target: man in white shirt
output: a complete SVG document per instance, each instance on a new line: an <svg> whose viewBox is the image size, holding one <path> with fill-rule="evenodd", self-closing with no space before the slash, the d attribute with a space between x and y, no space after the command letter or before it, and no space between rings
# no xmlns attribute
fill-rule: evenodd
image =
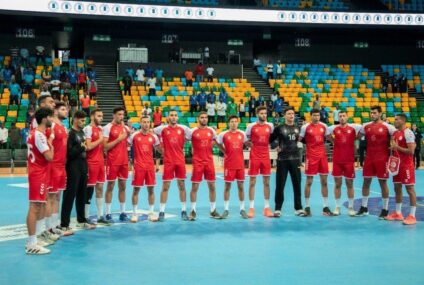
<svg viewBox="0 0 424 285"><path fill-rule="evenodd" d="M334 124L336 125L340 124L339 121L339 111L340 113L339 107L337 104L335 110L333 110L333 114Z"/></svg>
<svg viewBox="0 0 424 285"><path fill-rule="evenodd" d="M271 100L274 106L275 101L277 101L278 97L278 93L279 92L275 91L274 92L271 96Z"/></svg>
<svg viewBox="0 0 424 285"><path fill-rule="evenodd" d="M144 69L140 65L137 70L136 73L137 78L137 82L141 85L145 85L145 73Z"/></svg>
<svg viewBox="0 0 424 285"><path fill-rule="evenodd" d="M267 80L272 79L273 79L273 64L271 62L270 60L267 66Z"/></svg>
<svg viewBox="0 0 424 285"><path fill-rule="evenodd" d="M149 95L149 102L150 100L150 96L155 96L156 94L156 79L153 74L153 76L152 77L148 79L147 83L149 90L148 97Z"/></svg>
<svg viewBox="0 0 424 285"><path fill-rule="evenodd" d="M213 78L214 68L209 65L207 69L206 68L208 82L213 82Z"/></svg>
<svg viewBox="0 0 424 285"><path fill-rule="evenodd" d="M223 122L225 122L225 120L227 105L221 100L223 99L220 99L217 105L217 111L218 119L218 123Z"/></svg>
<svg viewBox="0 0 424 285"><path fill-rule="evenodd" d="M144 105L144 109L142 110L142 114L143 116L147 116L151 117L152 113L152 110L147 103Z"/></svg>
<svg viewBox="0 0 424 285"><path fill-rule="evenodd" d="M0 122L0 148L6 148L7 144L8 134L8 129L4 128L4 126L2 122Z"/></svg>
<svg viewBox="0 0 424 285"><path fill-rule="evenodd" d="M215 103L210 100L209 100L206 106L208 118L208 123L214 123L215 121L215 110L216 106Z"/></svg>

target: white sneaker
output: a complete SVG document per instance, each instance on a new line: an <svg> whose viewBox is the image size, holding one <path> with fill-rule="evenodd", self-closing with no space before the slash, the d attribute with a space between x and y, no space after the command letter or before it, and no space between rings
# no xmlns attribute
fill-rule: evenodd
<svg viewBox="0 0 424 285"><path fill-rule="evenodd" d="M62 231L58 228L54 228L50 230L51 232L52 233L58 235L60 237L62 237L64 235L63 231Z"/></svg>
<svg viewBox="0 0 424 285"><path fill-rule="evenodd" d="M41 247L46 247L52 244L53 243L48 243L43 240L44 239L38 238L37 239L37 245Z"/></svg>
<svg viewBox="0 0 424 285"><path fill-rule="evenodd" d="M138 215L137 214L133 214L131 217L131 222L133 223L137 223L138 221Z"/></svg>
<svg viewBox="0 0 424 285"><path fill-rule="evenodd" d="M333 212L334 217L335 216L339 216L341 213L341 208L340 207L336 207L334 211Z"/></svg>
<svg viewBox="0 0 424 285"><path fill-rule="evenodd" d="M32 246L26 245L25 250L26 254L31 255L38 255L49 254L51 251L48 249L44 247L37 245L30 245Z"/></svg>
<svg viewBox="0 0 424 285"><path fill-rule="evenodd" d="M63 236L69 236L74 234L74 231L69 227L60 227L60 230L63 232Z"/></svg>
<svg viewBox="0 0 424 285"><path fill-rule="evenodd" d="M348 208L348 215L352 217L354 217L356 214L355 210L352 208Z"/></svg>
<svg viewBox="0 0 424 285"><path fill-rule="evenodd" d="M302 217L306 216L306 212L302 209L298 210L297 210L293 213L297 216Z"/></svg>
<svg viewBox="0 0 424 285"><path fill-rule="evenodd" d="M55 242L54 240L50 239L50 236L48 232L46 231L45 231L40 234L42 235L37 236L37 238L45 242L50 245L54 244Z"/></svg>
<svg viewBox="0 0 424 285"><path fill-rule="evenodd" d="M96 226L92 224L86 223L77 223L76 227L81 229L88 230L92 230L96 228Z"/></svg>
<svg viewBox="0 0 424 285"><path fill-rule="evenodd" d="M46 233L52 241L56 242L56 241L60 239L60 236L54 233L49 230L47 230Z"/></svg>

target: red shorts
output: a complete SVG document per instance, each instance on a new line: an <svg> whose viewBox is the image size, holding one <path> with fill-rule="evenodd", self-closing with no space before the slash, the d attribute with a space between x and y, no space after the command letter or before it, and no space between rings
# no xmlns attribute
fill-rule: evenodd
<svg viewBox="0 0 424 285"><path fill-rule="evenodd" d="M174 179L175 178L180 180L185 179L186 179L186 169L185 164L175 164L168 163L164 164L164 170L162 180L165 181L170 181Z"/></svg>
<svg viewBox="0 0 424 285"><path fill-rule="evenodd" d="M47 184L47 188L49 189L53 187L52 182L52 176L51 178L52 172L51 174L52 168L54 168L51 163L48 163L47 168L46 166L46 170L45 183Z"/></svg>
<svg viewBox="0 0 424 285"><path fill-rule="evenodd" d="M308 176L314 176L318 174L323 175L328 175L329 172L328 167L328 161L326 156L319 159L310 159L306 156L305 171L305 175Z"/></svg>
<svg viewBox="0 0 424 285"><path fill-rule="evenodd" d="M154 166L150 169L145 169L137 167L134 167L133 175L132 186L136 187L149 186L156 186L156 175L155 166Z"/></svg>
<svg viewBox="0 0 424 285"><path fill-rule="evenodd" d="M270 176L271 174L271 161L268 159L264 159L266 160L250 160L249 165L248 175L251 176L259 176L257 175Z"/></svg>
<svg viewBox="0 0 424 285"><path fill-rule="evenodd" d="M50 171L50 183L51 187L48 192L51 193L56 193L59 191L64 191L66 188L66 179L67 181L66 169L63 167L55 165L52 165Z"/></svg>
<svg viewBox="0 0 424 285"><path fill-rule="evenodd" d="M124 164L122 165L111 165L106 166L107 180L108 181L114 181L118 178L120 180L127 180L128 178L128 164Z"/></svg>
<svg viewBox="0 0 424 285"><path fill-rule="evenodd" d="M332 175L335 177L344 177L348 179L352 179L355 178L355 170L354 163L334 163L333 161L333 168Z"/></svg>
<svg viewBox="0 0 424 285"><path fill-rule="evenodd" d="M48 187L46 180L47 182L47 172L43 171L38 173L36 172L32 172L29 176L28 174L29 190L29 201L32 202L38 202L45 203L47 199Z"/></svg>
<svg viewBox="0 0 424 285"><path fill-rule="evenodd" d="M367 156L364 162L363 173L363 177L366 178L371 178L376 177L379 179L387 179L389 178L389 174L387 168L388 159L374 160L368 157Z"/></svg>
<svg viewBox="0 0 424 285"><path fill-rule="evenodd" d="M400 163L399 171L398 175L394 176L393 177L393 182L395 183L399 183L405 185L415 185L415 170L414 163L409 164L404 164Z"/></svg>
<svg viewBox="0 0 424 285"><path fill-rule="evenodd" d="M204 165L200 164L193 164L193 170L191 180L194 183L200 183L204 177L205 180L209 182L215 182L216 178L215 173L214 163Z"/></svg>
<svg viewBox="0 0 424 285"><path fill-rule="evenodd" d="M88 177L87 186L94 186L99 183L104 183L106 174L105 173L105 168L103 164L89 164L88 167Z"/></svg>
<svg viewBox="0 0 424 285"><path fill-rule="evenodd" d="M244 181L245 179L245 170L243 169L225 169L224 172L224 181L227 182L232 182L235 180L240 181Z"/></svg>

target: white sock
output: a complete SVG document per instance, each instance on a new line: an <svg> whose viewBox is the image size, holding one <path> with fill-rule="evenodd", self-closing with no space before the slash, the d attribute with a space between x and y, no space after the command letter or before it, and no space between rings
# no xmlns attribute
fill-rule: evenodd
<svg viewBox="0 0 424 285"><path fill-rule="evenodd" d="M216 202L210 202L210 211L212 212L216 210Z"/></svg>
<svg viewBox="0 0 424 285"><path fill-rule="evenodd" d="M362 199L362 207L367 207L368 203L368 196L363 196Z"/></svg>
<svg viewBox="0 0 424 285"><path fill-rule="evenodd" d="M401 213L402 203L396 203L396 213L400 214Z"/></svg>
<svg viewBox="0 0 424 285"><path fill-rule="evenodd" d="M42 233L44 229L43 230L43 226L45 223L44 218L40 220L37 220L36 225L36 234L37 236L41 234Z"/></svg>
<svg viewBox="0 0 424 285"><path fill-rule="evenodd" d="M196 202L191 202L191 210L196 212Z"/></svg>
<svg viewBox="0 0 424 285"><path fill-rule="evenodd" d="M106 203L106 214L111 214L111 203Z"/></svg>
<svg viewBox="0 0 424 285"><path fill-rule="evenodd" d="M254 200L250 200L249 203L249 208L253 209L254 207Z"/></svg>
<svg viewBox="0 0 424 285"><path fill-rule="evenodd" d="M154 212L154 204L150 205L149 206L149 212L152 213Z"/></svg>
<svg viewBox="0 0 424 285"><path fill-rule="evenodd" d="M181 202L181 211L186 211L186 202Z"/></svg>
<svg viewBox="0 0 424 285"><path fill-rule="evenodd" d="M414 217L415 217L416 207L417 206L411 206L410 209L410 215Z"/></svg>
<svg viewBox="0 0 424 285"><path fill-rule="evenodd" d="M27 244L30 246L35 246L37 243L37 239L36 235L31 235L33 236L29 236L28 239Z"/></svg>
<svg viewBox="0 0 424 285"><path fill-rule="evenodd" d="M225 201L224 202L224 210L227 210L228 212L229 208L229 200Z"/></svg>
<svg viewBox="0 0 424 285"><path fill-rule="evenodd" d="M305 198L305 207L310 207L310 198Z"/></svg>
<svg viewBox="0 0 424 285"><path fill-rule="evenodd" d="M323 197L323 207L328 207L328 197Z"/></svg>
<svg viewBox="0 0 424 285"><path fill-rule="evenodd" d="M270 208L270 204L268 199L265 199L264 204L264 208Z"/></svg>
<svg viewBox="0 0 424 285"><path fill-rule="evenodd" d="M96 198L97 213L97 217L99 218L103 216L103 198Z"/></svg>
<svg viewBox="0 0 424 285"><path fill-rule="evenodd" d="M138 205L133 205L133 214L136 215L137 215L137 209Z"/></svg>
<svg viewBox="0 0 424 285"><path fill-rule="evenodd" d="M160 212L165 212L165 203L160 203Z"/></svg>
<svg viewBox="0 0 424 285"><path fill-rule="evenodd" d="M125 212L125 203L120 203L120 212L123 213Z"/></svg>
<svg viewBox="0 0 424 285"><path fill-rule="evenodd" d="M383 209L388 210L389 200L389 198L382 198L383 204Z"/></svg>
<svg viewBox="0 0 424 285"><path fill-rule="evenodd" d="M243 201L239 201L240 209L240 211L245 209L244 200Z"/></svg>
<svg viewBox="0 0 424 285"><path fill-rule="evenodd" d="M336 207L340 207L340 199L335 199L335 203Z"/></svg>
<svg viewBox="0 0 424 285"><path fill-rule="evenodd" d="M58 213L53 213L51 217L51 223L53 228L57 228L55 227L59 226L59 217Z"/></svg>
<svg viewBox="0 0 424 285"><path fill-rule="evenodd" d="M90 204L85 204L85 218L88 219L89 218Z"/></svg>
<svg viewBox="0 0 424 285"><path fill-rule="evenodd" d="M51 216L49 217L45 217L44 222L45 220L45 224L46 230L50 230L52 228L51 225Z"/></svg>
<svg viewBox="0 0 424 285"><path fill-rule="evenodd" d="M354 199L353 198L349 198L348 202L348 206L349 208L353 208L354 203Z"/></svg>

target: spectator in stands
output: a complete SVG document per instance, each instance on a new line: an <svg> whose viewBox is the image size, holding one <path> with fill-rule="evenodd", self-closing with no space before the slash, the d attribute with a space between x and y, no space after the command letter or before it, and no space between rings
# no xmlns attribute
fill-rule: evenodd
<svg viewBox="0 0 424 285"><path fill-rule="evenodd" d="M261 63L260 58L259 60L256 56L253 61L253 67L257 72L259 67L260 68L261 67Z"/></svg>
<svg viewBox="0 0 424 285"><path fill-rule="evenodd" d="M240 99L239 106L238 105L239 116L240 118L244 118L245 117L246 107L243 99Z"/></svg>
<svg viewBox="0 0 424 285"><path fill-rule="evenodd" d="M51 83L51 94L53 98L54 99L60 101L61 94L60 89L60 81L58 80L52 80Z"/></svg>
<svg viewBox="0 0 424 285"><path fill-rule="evenodd" d="M210 52L209 47L206 46L204 49L204 61L205 63L209 63L210 56Z"/></svg>
<svg viewBox="0 0 424 285"><path fill-rule="evenodd" d="M266 67L267 71L267 81L274 78L273 72L274 68L273 70L273 65L270 60Z"/></svg>
<svg viewBox="0 0 424 285"><path fill-rule="evenodd" d="M39 45L35 47L36 55L36 59L35 64L38 65L39 60L41 60L43 65L47 64L46 63L45 54L45 50L44 46L40 45Z"/></svg>
<svg viewBox="0 0 424 285"><path fill-rule="evenodd" d="M66 89L64 91L64 95L63 93L61 101L65 104L67 109L68 109L68 114L70 110L69 95L69 91L70 90Z"/></svg>
<svg viewBox="0 0 424 285"><path fill-rule="evenodd" d="M155 70L156 83L161 87L162 90L163 82L163 74L164 74L163 70L159 67Z"/></svg>
<svg viewBox="0 0 424 285"><path fill-rule="evenodd" d="M22 73L22 69L20 64L17 64L15 69L14 74L12 78L14 78L16 83L17 82L20 86L22 84L23 78Z"/></svg>
<svg viewBox="0 0 424 285"><path fill-rule="evenodd" d="M275 66L276 79L282 79L282 70L281 63L279 60Z"/></svg>
<svg viewBox="0 0 424 285"><path fill-rule="evenodd" d="M65 50L64 52L63 50L62 57L62 65L63 67L67 67L68 69L69 65L70 52L69 50Z"/></svg>
<svg viewBox="0 0 424 285"><path fill-rule="evenodd" d="M152 77L154 75L154 71L153 68L148 65L146 69L145 70L145 76L148 78Z"/></svg>
<svg viewBox="0 0 424 285"><path fill-rule="evenodd" d="M32 120L34 116L35 111L34 109L34 105L31 105L28 109L26 115L26 123L31 124Z"/></svg>
<svg viewBox="0 0 424 285"><path fill-rule="evenodd" d="M204 67L202 63L200 62L199 62L195 69L196 79L197 82L202 82L204 79Z"/></svg>
<svg viewBox="0 0 424 285"><path fill-rule="evenodd" d="M162 123L162 113L159 108L160 107L156 107L155 110L155 112L153 114L153 126L156 127L160 126Z"/></svg>
<svg viewBox="0 0 424 285"><path fill-rule="evenodd" d="M152 115L152 109L150 108L148 103L146 103L145 102L144 107L142 111L142 116L147 116L151 117Z"/></svg>
<svg viewBox="0 0 424 285"><path fill-rule="evenodd" d="M216 113L215 112L216 106L214 101L208 99L208 102L206 106L208 118L208 124L210 123L214 123L215 121L215 117Z"/></svg>
<svg viewBox="0 0 424 285"><path fill-rule="evenodd" d="M190 110L191 116L193 116L193 112L197 112L197 107L198 101L197 96L194 90L193 91L189 99Z"/></svg>
<svg viewBox="0 0 424 285"><path fill-rule="evenodd" d="M282 119L279 114L280 113L275 113L275 117L274 115L273 120L274 127L276 127L282 123Z"/></svg>
<svg viewBox="0 0 424 285"><path fill-rule="evenodd" d="M278 113L280 117L284 114L283 113L284 102L282 98L283 97L280 97L275 101L274 106L274 112Z"/></svg>
<svg viewBox="0 0 424 285"><path fill-rule="evenodd" d="M218 123L223 123L225 122L227 106L224 102L220 99L217 105L217 111L218 119Z"/></svg>
<svg viewBox="0 0 424 285"><path fill-rule="evenodd" d="M86 90L86 86L87 78L86 74L85 74L83 69L80 69L80 71L78 75L78 90L83 89L84 91Z"/></svg>
<svg viewBox="0 0 424 285"><path fill-rule="evenodd" d="M269 118L273 117L274 107L274 103L270 100L269 100L266 105L267 109L267 114Z"/></svg>
<svg viewBox="0 0 424 285"><path fill-rule="evenodd" d="M255 110L257 109L255 108L259 106L257 101L254 96L251 96L249 101L248 103L249 113L249 117L251 118L256 117L256 113Z"/></svg>
<svg viewBox="0 0 424 285"><path fill-rule="evenodd" d="M16 127L16 123L12 121L11 126L11 127L8 132L8 135L10 139L10 147L12 150L16 149L20 149L21 143L21 132L20 128Z"/></svg>
<svg viewBox="0 0 424 285"><path fill-rule="evenodd" d="M15 105L19 105L19 100L21 96L22 92L21 88L19 84L15 82L14 78L9 86L10 94L10 100L9 104L12 105L17 104Z"/></svg>
<svg viewBox="0 0 424 285"><path fill-rule="evenodd" d="M51 80L53 81L55 80L60 81L60 74L59 69L58 67L54 67L51 73Z"/></svg>
<svg viewBox="0 0 424 285"><path fill-rule="evenodd" d="M9 65L8 65L4 67L3 72L3 80L6 85L9 85L11 83L13 74L12 70Z"/></svg>
<svg viewBox="0 0 424 285"><path fill-rule="evenodd" d="M41 76L43 80L43 82L48 83L51 81L51 73L47 65L44 65L44 67L41 73Z"/></svg>
<svg viewBox="0 0 424 285"><path fill-rule="evenodd" d="M264 98L261 94L260 96L259 94L258 101L259 106L263 106L265 102Z"/></svg>
<svg viewBox="0 0 424 285"><path fill-rule="evenodd" d="M134 73L135 75L133 68L132 69L131 67L126 70L126 71L131 78L133 81L134 79Z"/></svg>
<svg viewBox="0 0 424 285"><path fill-rule="evenodd" d="M27 48L21 48L20 50L21 64L25 66L25 65L29 64L29 52Z"/></svg>
<svg viewBox="0 0 424 285"><path fill-rule="evenodd" d="M237 116L238 114L238 109L236 104L235 104L231 99L227 105L227 112L229 116Z"/></svg>
<svg viewBox="0 0 424 285"><path fill-rule="evenodd" d="M93 80L96 81L97 77L96 71L91 68L88 68L87 71L87 76L89 81Z"/></svg>
<svg viewBox="0 0 424 285"><path fill-rule="evenodd" d="M96 100L97 96L97 84L95 80L93 79L90 80L89 89L89 94L90 100Z"/></svg>
<svg viewBox="0 0 424 285"><path fill-rule="evenodd" d="M75 67L72 67L68 74L68 76L69 82L72 88L75 89L77 88L78 79L78 75L76 71L75 72Z"/></svg>
<svg viewBox="0 0 424 285"><path fill-rule="evenodd" d="M339 124L339 115L340 109L339 111L339 106L340 105L336 104L335 109L333 112L333 114L334 124L337 125Z"/></svg>
<svg viewBox="0 0 424 285"><path fill-rule="evenodd" d="M68 92L70 93L69 99L70 109L71 107L70 117L73 117L73 115L76 111L78 107L78 94L76 89L72 89Z"/></svg>
<svg viewBox="0 0 424 285"><path fill-rule="evenodd" d="M25 128L21 129L21 148L27 148L27 139L29 135L30 130L29 125L30 125L27 121L25 124Z"/></svg>
<svg viewBox="0 0 424 285"><path fill-rule="evenodd" d="M157 80L154 74L148 79L147 84L149 92L148 95L150 101L150 96L156 96L156 86Z"/></svg>
<svg viewBox="0 0 424 285"><path fill-rule="evenodd" d="M132 80L127 70L126 73L122 80L122 82L124 86L124 95L128 95L131 96L131 92Z"/></svg>
<svg viewBox="0 0 424 285"><path fill-rule="evenodd" d="M420 166L421 154L421 149L423 136L421 132L418 128L416 123L412 124L412 130L415 136L415 140L416 146L414 155L415 157L415 166L417 170Z"/></svg>
<svg viewBox="0 0 424 285"><path fill-rule="evenodd" d="M223 89L222 87L219 95L219 99L222 99L223 102L227 104L228 102L229 95L228 94L224 88Z"/></svg>
<svg viewBox="0 0 424 285"><path fill-rule="evenodd" d="M138 69L136 71L137 84L140 85L145 86L145 72L141 65L139 65Z"/></svg>
<svg viewBox="0 0 424 285"><path fill-rule="evenodd" d="M66 68L61 68L60 75L60 81L63 83L68 83L69 81L69 79L68 74L69 74Z"/></svg>
<svg viewBox="0 0 424 285"><path fill-rule="evenodd" d="M394 93L398 92L398 83L397 76L394 74L391 78L392 92Z"/></svg>
<svg viewBox="0 0 424 285"><path fill-rule="evenodd" d="M186 81L186 86L192 86L193 80L193 72L189 69L187 69L184 74Z"/></svg>
<svg viewBox="0 0 424 285"><path fill-rule="evenodd" d="M88 67L93 67L94 65L94 61L92 57L90 56L89 55L86 61L87 68Z"/></svg>
<svg viewBox="0 0 424 285"><path fill-rule="evenodd" d="M398 85L399 87L399 91L402 93L406 93L408 89L408 83L407 79L405 75L401 74L401 76L400 76Z"/></svg>
<svg viewBox="0 0 424 285"><path fill-rule="evenodd" d="M383 92L387 93L388 89L389 81L389 75L387 72L383 74L382 79L382 90Z"/></svg>
<svg viewBox="0 0 424 285"><path fill-rule="evenodd" d="M88 117L90 113L90 99L85 92L84 95L80 98L81 106L82 110L87 114Z"/></svg>
<svg viewBox="0 0 424 285"><path fill-rule="evenodd" d="M214 73L214 69L210 64L206 70L208 82L213 82Z"/></svg>
<svg viewBox="0 0 424 285"><path fill-rule="evenodd" d="M3 122L0 122L0 148L5 149L3 148L7 148L8 132L8 130L4 127Z"/></svg>
<svg viewBox="0 0 424 285"><path fill-rule="evenodd" d="M275 103L275 100L276 102L279 97L278 92L279 91L274 90L273 94L271 96L271 102L274 103Z"/></svg>
<svg viewBox="0 0 424 285"><path fill-rule="evenodd" d="M23 88L23 92L27 94L29 94L33 92L32 90L34 82L34 75L30 72L29 72L24 75L23 83L24 82Z"/></svg>
<svg viewBox="0 0 424 285"><path fill-rule="evenodd" d="M216 101L216 96L212 89L211 89L209 94L207 96L207 100L208 102L212 102L215 103Z"/></svg>
<svg viewBox="0 0 424 285"><path fill-rule="evenodd" d="M313 109L315 109L320 110L321 108L320 96L318 95L316 95L316 98L314 102L313 100Z"/></svg>
<svg viewBox="0 0 424 285"><path fill-rule="evenodd" d="M200 94L197 97L199 109L199 111L206 111L207 96L204 90L202 90Z"/></svg>
<svg viewBox="0 0 424 285"><path fill-rule="evenodd" d="M327 111L325 107L326 106L322 106L320 113L320 121L323 123L328 124L329 120L329 116Z"/></svg>

